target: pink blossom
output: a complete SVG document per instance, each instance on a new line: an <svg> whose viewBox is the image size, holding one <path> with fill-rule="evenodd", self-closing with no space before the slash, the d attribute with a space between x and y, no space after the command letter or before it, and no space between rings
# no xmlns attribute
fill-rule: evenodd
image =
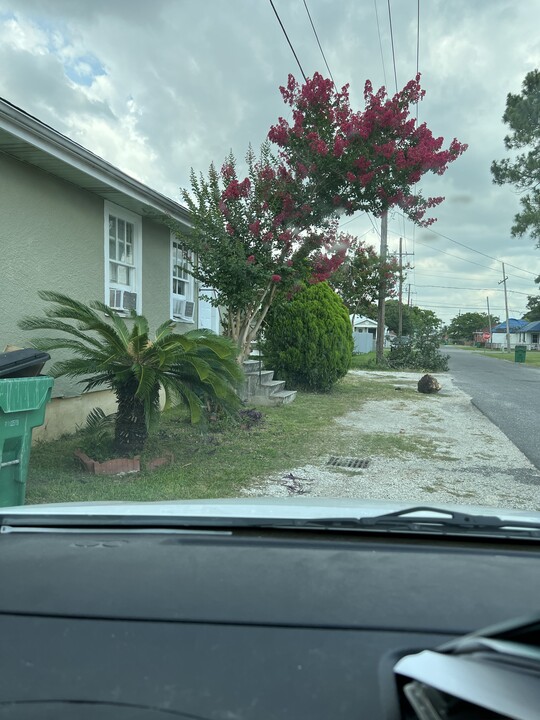
<svg viewBox="0 0 540 720"><path fill-rule="evenodd" d="M272 282L276 283L281 281L281 275L277 274L273 274L271 277Z"/></svg>
<svg viewBox="0 0 540 720"><path fill-rule="evenodd" d="M255 256L253 255L251 255L247 257L247 263L249 264L253 264L255 261Z"/></svg>
<svg viewBox="0 0 540 720"><path fill-rule="evenodd" d="M221 175L224 180L231 180L234 176L234 168L230 163L226 163L222 166L221 171Z"/></svg>
<svg viewBox="0 0 540 720"><path fill-rule="evenodd" d="M257 219L248 226L251 233L255 235L259 235L260 231L260 221Z"/></svg>

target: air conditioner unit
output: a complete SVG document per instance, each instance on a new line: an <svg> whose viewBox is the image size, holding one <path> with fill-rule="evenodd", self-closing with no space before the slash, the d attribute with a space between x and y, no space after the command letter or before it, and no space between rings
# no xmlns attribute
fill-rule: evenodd
<svg viewBox="0 0 540 720"><path fill-rule="evenodd" d="M136 310L137 300L137 293L125 290L110 288L110 295L109 306L113 309L128 312L132 310Z"/></svg>
<svg viewBox="0 0 540 720"><path fill-rule="evenodd" d="M195 304L193 301L188 301L183 299L177 298L173 298L173 317L176 318L186 320L192 320L194 316Z"/></svg>

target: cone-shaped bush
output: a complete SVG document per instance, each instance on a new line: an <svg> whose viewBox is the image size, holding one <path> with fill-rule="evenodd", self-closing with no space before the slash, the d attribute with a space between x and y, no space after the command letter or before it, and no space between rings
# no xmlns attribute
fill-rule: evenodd
<svg viewBox="0 0 540 720"><path fill-rule="evenodd" d="M350 366L353 346L352 329L347 310L340 297L324 282L308 286L297 293L291 298L277 302L268 315L264 330L264 338L261 344L266 366L274 370L277 378L286 380L289 388L323 392L330 390L335 383L345 375Z"/></svg>

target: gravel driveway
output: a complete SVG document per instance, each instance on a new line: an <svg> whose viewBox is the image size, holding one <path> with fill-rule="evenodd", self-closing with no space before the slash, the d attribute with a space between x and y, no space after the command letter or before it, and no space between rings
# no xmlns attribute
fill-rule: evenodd
<svg viewBox="0 0 540 720"><path fill-rule="evenodd" d="M540 510L540 473L503 433L476 408L470 403L470 397L456 387L450 373L435 374L443 388L438 394L409 399L400 396L400 389L416 386L421 373L387 373L351 371L375 382L394 383L397 399L366 402L358 412L352 412L338 419L329 429L327 446L311 464L291 468L285 472L258 479L244 493L250 496L283 497L294 495L325 497L365 498L423 503L460 503L533 510ZM355 444L356 455L369 462L364 469L332 467L328 465L333 437L346 433ZM409 450L398 457L388 457L384 451L370 453L369 457L361 456L362 442L375 432L380 439L390 434L410 439Z"/></svg>

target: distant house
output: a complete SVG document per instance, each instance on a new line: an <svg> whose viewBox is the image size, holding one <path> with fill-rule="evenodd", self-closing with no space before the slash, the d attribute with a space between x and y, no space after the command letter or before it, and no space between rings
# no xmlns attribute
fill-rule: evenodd
<svg viewBox="0 0 540 720"><path fill-rule="evenodd" d="M525 325L519 330L519 344L526 345L529 350L540 350L540 320L536 320Z"/></svg>
<svg viewBox="0 0 540 720"><path fill-rule="evenodd" d="M493 327L491 337L491 347L498 349L504 349L506 346L506 339L507 327L506 320ZM525 325L527 325L527 321L514 318L509 318L508 327L509 325L510 347L512 348L519 344L520 344L519 336L520 332Z"/></svg>
<svg viewBox="0 0 540 720"><path fill-rule="evenodd" d="M377 321L371 319L363 316L354 316L353 330L354 352L356 354L371 352L375 350L377 335ZM387 327L385 330L385 347L390 347L390 338ZM350 315L351 322L353 322L353 316Z"/></svg>
<svg viewBox="0 0 540 720"><path fill-rule="evenodd" d="M17 323L23 316L43 314L44 306L37 294L40 289L54 289L86 302L98 299L126 314L132 309L147 316L152 328L171 317L181 332L197 327L199 318L197 289L189 270L189 260L163 220L168 216L189 227L189 212L179 204L151 189L5 100L0 99L0 237L1 260L0 305L0 353L6 345L28 346L31 335L19 329ZM53 398L41 436L50 437L73 429L94 406L113 407L113 398L103 391L81 397L78 385L60 378L55 383ZM206 325L215 323L211 308L204 306Z"/></svg>

